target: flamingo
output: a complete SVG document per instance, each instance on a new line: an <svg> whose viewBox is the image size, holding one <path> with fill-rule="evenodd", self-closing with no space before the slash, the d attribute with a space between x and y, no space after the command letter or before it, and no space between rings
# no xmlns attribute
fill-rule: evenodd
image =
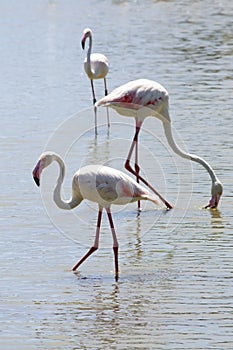
<svg viewBox="0 0 233 350"><path fill-rule="evenodd" d="M98 79L102 79L104 80L104 84L105 96L108 94L106 78L107 75L109 70L109 62L106 56L102 54L98 53L91 53L92 49L92 33L91 29L87 28L83 31L81 42L82 48L85 49L85 43L88 38L89 38L89 45L87 53L87 56L84 61L84 68L86 73L90 80L93 98L94 111L95 117L95 135L97 135L97 113L95 105L96 101L96 99L93 80ZM110 126L108 110L107 111L107 122L109 128Z"/></svg>
<svg viewBox="0 0 233 350"><path fill-rule="evenodd" d="M99 165L89 165L80 169L74 174L72 184L72 197L68 200L63 200L61 197L61 189L65 174L65 166L64 162L60 156L53 152L46 152L41 154L37 163L32 173L35 181L38 186L40 186L40 179L42 171L53 162L55 161L59 164L60 171L54 191L53 196L54 201L59 208L63 209L70 210L76 207L85 199L98 203L98 216L96 228L96 233L93 246L89 250L74 266L71 270L75 271L92 253L98 249L101 221L103 208L105 209L107 214L113 239L113 246L115 266L115 279L118 280L119 271L118 264L118 243L111 213L111 204L122 205L140 200L148 200L158 205L158 202L148 190L140 185L132 178L120 171L110 167Z"/></svg>
<svg viewBox="0 0 233 350"><path fill-rule="evenodd" d="M158 195L157 191L143 178L139 174L140 168L138 162L138 137L141 126L146 117L151 116L155 117L162 121L165 134L168 143L175 153L182 157L198 163L202 165L206 169L210 176L212 182L211 191L211 198L208 204L203 208L217 208L221 196L223 191L223 186L210 165L202 158L194 154L187 153L178 146L175 141L172 134L171 120L169 113L169 95L166 89L158 83L154 81L146 79L139 79L137 80L131 81L115 89L107 96L99 100L96 104L96 106L101 106L110 107L116 110L121 115L133 117L135 118L136 129L132 144L125 164L126 169L136 176L137 182L141 181L151 189L154 193ZM135 170L132 169L130 162L134 148L135 148ZM159 195L160 199L166 204L169 209L172 206Z"/></svg>

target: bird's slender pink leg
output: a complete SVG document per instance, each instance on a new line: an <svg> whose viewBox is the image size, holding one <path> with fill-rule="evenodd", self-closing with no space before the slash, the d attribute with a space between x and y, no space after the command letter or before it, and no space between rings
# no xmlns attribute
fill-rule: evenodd
<svg viewBox="0 0 233 350"><path fill-rule="evenodd" d="M106 208L106 210L108 217L111 230L113 239L113 248L114 254L115 272L115 280L118 281L119 275L118 255L118 243L114 226L111 213L110 210L110 208Z"/></svg>
<svg viewBox="0 0 233 350"><path fill-rule="evenodd" d="M125 164L125 168L129 171L133 173L136 177L137 184L138 182L139 184L140 175L139 177L140 168L138 162L138 134L139 134L142 123L143 122L137 121L136 122L136 128L134 138L130 148L128 156ZM132 157L132 154L135 147L135 165L134 163L135 168L135 172L130 170L133 170L130 165L130 161ZM140 201L138 201L138 211L140 211Z"/></svg>
<svg viewBox="0 0 233 350"><path fill-rule="evenodd" d="M109 95L108 94L107 85L106 78L104 78L104 82L105 96ZM110 126L109 111L108 107L107 106L106 111L107 109L107 123L109 129Z"/></svg>
<svg viewBox="0 0 233 350"><path fill-rule="evenodd" d="M139 182L139 174L140 170L138 158L138 136L142 123L143 122L137 121L136 122L136 133L135 131L136 138L134 142L135 144L135 163L134 165L136 174L136 180L138 184ZM138 203L138 211L141 211L140 202L139 200Z"/></svg>
<svg viewBox="0 0 233 350"><path fill-rule="evenodd" d="M95 106L96 100L96 98L94 88L94 84L92 79L90 80L91 82L91 86L93 98L94 113L95 123L95 135L97 135L97 107Z"/></svg>
<svg viewBox="0 0 233 350"><path fill-rule="evenodd" d="M93 98L93 105L95 105L96 101L95 91L94 90L94 86L93 79L89 80L91 81L91 86Z"/></svg>
<svg viewBox="0 0 233 350"><path fill-rule="evenodd" d="M99 238L100 230L102 215L102 207L99 207L98 217L96 229L96 234L94 244L84 256L76 263L72 269L74 271L87 259L90 255L98 249L99 243Z"/></svg>
<svg viewBox="0 0 233 350"><path fill-rule="evenodd" d="M104 78L104 82L105 96L109 95L108 94L107 85L106 78Z"/></svg>
<svg viewBox="0 0 233 350"><path fill-rule="evenodd" d="M140 129L142 123L136 123L136 129L132 144L131 145L126 162L125 163L125 168L134 175L136 176L138 182L139 180L142 182L154 192L166 206L168 209L172 209L174 207L160 195L157 190L154 189L144 178L139 175L140 168L136 162L135 160L135 172L132 168L130 164L130 162L135 145L137 147L138 140L138 136Z"/></svg>

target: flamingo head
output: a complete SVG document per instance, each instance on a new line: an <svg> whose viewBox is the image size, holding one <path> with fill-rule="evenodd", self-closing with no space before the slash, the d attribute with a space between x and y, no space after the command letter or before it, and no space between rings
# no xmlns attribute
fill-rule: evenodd
<svg viewBox="0 0 233 350"><path fill-rule="evenodd" d="M217 208L219 201L223 192L223 187L222 183L218 180L214 182L213 182L211 190L211 194L212 196L209 202L209 204L204 208L209 208L214 209L212 208Z"/></svg>
<svg viewBox="0 0 233 350"><path fill-rule="evenodd" d="M51 164L53 160L53 156L52 153L46 152L41 155L37 163L32 172L33 178L35 182L38 187L40 186L40 177L43 170L45 168Z"/></svg>
<svg viewBox="0 0 233 350"><path fill-rule="evenodd" d="M81 44L82 48L85 49L85 43L87 38L92 36L92 32L91 29L87 28L85 29L84 30L82 35Z"/></svg>

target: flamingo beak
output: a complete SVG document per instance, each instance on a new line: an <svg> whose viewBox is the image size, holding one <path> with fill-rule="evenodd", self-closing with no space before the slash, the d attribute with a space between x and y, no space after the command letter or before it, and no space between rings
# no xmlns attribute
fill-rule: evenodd
<svg viewBox="0 0 233 350"><path fill-rule="evenodd" d="M42 170L42 164L41 160L39 160L32 172L33 178L35 182L38 187L40 186L40 177Z"/></svg>
<svg viewBox="0 0 233 350"><path fill-rule="evenodd" d="M221 195L222 194L216 193L218 194L214 194L210 200L209 204L206 207L205 205L205 209L209 208L212 209L217 208Z"/></svg>
<svg viewBox="0 0 233 350"><path fill-rule="evenodd" d="M40 179L36 177L33 177L33 178L35 182L38 187L40 186Z"/></svg>
<svg viewBox="0 0 233 350"><path fill-rule="evenodd" d="M82 49L84 50L85 48L85 38L83 38L81 42Z"/></svg>

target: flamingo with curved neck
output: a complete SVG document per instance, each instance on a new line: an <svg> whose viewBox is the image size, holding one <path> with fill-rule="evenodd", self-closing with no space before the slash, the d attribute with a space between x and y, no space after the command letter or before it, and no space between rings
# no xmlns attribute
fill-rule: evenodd
<svg viewBox="0 0 233 350"><path fill-rule="evenodd" d="M87 39L89 39L89 44L87 52L87 55L84 61L84 68L86 73L90 80L92 92L94 109L95 119L95 133L97 136L97 115L96 106L95 108L96 99L93 80L98 79L103 79L104 81L104 90L105 96L108 94L106 78L107 75L109 70L109 62L106 56L102 54L98 53L92 53L92 33L91 29L87 28L83 31L83 33L81 41L82 48L85 49L85 44ZM110 126L108 110L107 111L107 122L109 128Z"/></svg>
<svg viewBox="0 0 233 350"><path fill-rule="evenodd" d="M182 157L198 163L200 164L206 169L210 176L212 182L211 191L211 198L208 205L205 206L205 210L207 208L217 208L220 198L223 192L223 186L219 179L217 177L214 171L208 162L206 161L202 158L194 154L191 154L181 149L176 143L173 137L172 132L171 123L165 122L163 122L163 125L166 137L169 144L175 153Z"/></svg>
<svg viewBox="0 0 233 350"><path fill-rule="evenodd" d="M123 205L140 200L148 200L158 205L158 202L151 193L126 174L118 170L106 166L98 165L92 165L86 166L80 169L74 174L72 184L72 194L70 200L64 200L61 196L61 189L65 174L65 166L64 162L60 156L53 152L45 152L40 157L32 172L34 180L39 187L40 185L41 172L54 161L58 163L60 171L54 191L53 196L54 201L59 208L67 210L71 210L80 204L85 199L98 203L99 208L96 229L96 233L94 243L87 253L74 265L73 270L74 272L94 251L98 250L101 221L103 208L106 210L113 238L113 246L115 266L115 279L118 280L119 271L118 262L118 243L110 209L112 204L117 205Z"/></svg>
<svg viewBox="0 0 233 350"><path fill-rule="evenodd" d="M114 108L120 115L134 117L136 128L133 140L125 165L126 169L136 176L137 182L141 181L148 186L154 193L159 194L139 173L140 169L138 162L138 137L141 126L146 117L152 116L161 120L163 124L164 130L168 143L175 153L182 157L196 162L202 165L206 169L210 176L212 182L211 191L211 198L208 205L204 208L217 208L221 196L223 191L223 186L210 165L202 158L194 154L191 154L184 151L176 144L172 134L171 121L169 113L169 95L166 89L158 83L151 80L143 79L140 79L131 81L113 90L108 96L104 97L97 102L95 106L102 106ZM131 167L130 162L134 148L135 150L135 170ZM168 208L172 207L168 202L161 198Z"/></svg>

